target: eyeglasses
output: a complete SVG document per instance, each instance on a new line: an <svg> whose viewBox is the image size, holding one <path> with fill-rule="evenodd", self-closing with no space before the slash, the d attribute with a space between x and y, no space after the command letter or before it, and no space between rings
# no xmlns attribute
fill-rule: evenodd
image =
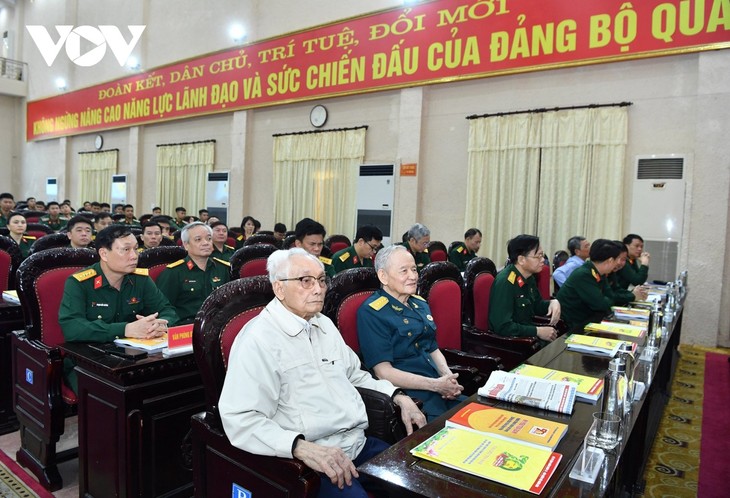
<svg viewBox="0 0 730 498"><path fill-rule="evenodd" d="M371 250L375 253L379 250L381 246L379 244L373 245L369 242L366 241L365 243L369 246Z"/></svg>
<svg viewBox="0 0 730 498"><path fill-rule="evenodd" d="M543 253L539 253L541 254L533 255L529 255L525 257L540 259L544 259L545 258L545 254Z"/></svg>
<svg viewBox="0 0 730 498"><path fill-rule="evenodd" d="M307 276L297 277L291 278L277 279L280 281L293 281L298 280L300 283L303 289L310 289L314 287L316 281L322 289L329 285L329 278L324 275L319 277Z"/></svg>

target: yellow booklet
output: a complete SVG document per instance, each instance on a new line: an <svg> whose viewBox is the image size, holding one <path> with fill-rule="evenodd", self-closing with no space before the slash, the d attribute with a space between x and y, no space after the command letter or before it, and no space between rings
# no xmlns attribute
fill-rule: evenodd
<svg viewBox="0 0 730 498"><path fill-rule="evenodd" d="M467 430L451 427L446 427L410 451L413 455L439 464L536 494L540 494L544 490L563 456L548 449L540 449Z"/></svg>
<svg viewBox="0 0 730 498"><path fill-rule="evenodd" d="M567 431L567 424L560 423L472 402L468 404L446 421L446 426L470 430L486 435L492 435L508 440L516 440L524 444L539 448L554 450Z"/></svg>
<svg viewBox="0 0 730 498"><path fill-rule="evenodd" d="M615 317L622 320L639 320L648 321L651 312L649 309L634 307L630 307L614 306L611 308Z"/></svg>
<svg viewBox="0 0 730 498"><path fill-rule="evenodd" d="M576 397L592 402L597 400L601 394L604 383L603 379L596 378L567 372L540 367L523 363L511 371L514 373L539 378L572 383L576 385Z"/></svg>
<svg viewBox="0 0 730 498"><path fill-rule="evenodd" d="M150 352L161 351L167 346L168 342L167 332L163 336L153 339L139 339L126 337L124 338L118 338L114 340L114 343L120 346L123 346L141 349Z"/></svg>
<svg viewBox="0 0 730 498"><path fill-rule="evenodd" d="M629 324L604 321L600 323L590 323L585 326L584 330L588 332L593 331L602 332L612 334L623 335L638 338L643 338L646 334L647 325L640 326Z"/></svg>
<svg viewBox="0 0 730 498"><path fill-rule="evenodd" d="M565 343L568 350L582 352L602 356L614 357L618 351L623 341L602 338L584 335L572 334L566 339Z"/></svg>

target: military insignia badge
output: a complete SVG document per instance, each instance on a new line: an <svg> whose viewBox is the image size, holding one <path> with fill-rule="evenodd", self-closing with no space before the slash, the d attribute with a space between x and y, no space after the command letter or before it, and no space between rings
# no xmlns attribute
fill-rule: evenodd
<svg viewBox="0 0 730 498"><path fill-rule="evenodd" d="M103 283L102 276L100 275L94 279L94 288L95 290L100 288L101 287Z"/></svg>
<svg viewBox="0 0 730 498"><path fill-rule="evenodd" d="M212 278L212 282L215 283L220 282L222 278L215 276Z"/></svg>
<svg viewBox="0 0 730 498"><path fill-rule="evenodd" d="M427 313L426 317L429 321L433 321L433 319L432 315L428 314Z"/></svg>
<svg viewBox="0 0 730 498"><path fill-rule="evenodd" d="M187 266L189 270L192 270L194 266L194 264L192 260L190 260L187 262Z"/></svg>
<svg viewBox="0 0 730 498"><path fill-rule="evenodd" d="M517 275L516 274L513 270L509 275L508 277L508 281L512 284L514 284Z"/></svg>
<svg viewBox="0 0 730 498"><path fill-rule="evenodd" d="M358 258L356 255L353 259L353 264L358 264Z"/></svg>
<svg viewBox="0 0 730 498"><path fill-rule="evenodd" d="M524 286L524 282L525 283L521 276L520 276L518 277L517 278L517 282L519 286L520 287Z"/></svg>
<svg viewBox="0 0 730 498"><path fill-rule="evenodd" d="M600 282L601 278L600 279L600 274L597 273L595 269L592 269L591 272L596 281L596 282Z"/></svg>
<svg viewBox="0 0 730 498"><path fill-rule="evenodd" d="M127 304L134 305L134 304L138 304L140 301L140 299L136 297L131 297L127 302Z"/></svg>

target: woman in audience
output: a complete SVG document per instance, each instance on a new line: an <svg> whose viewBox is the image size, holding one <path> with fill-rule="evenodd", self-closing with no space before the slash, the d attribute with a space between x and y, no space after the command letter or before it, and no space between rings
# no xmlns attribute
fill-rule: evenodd
<svg viewBox="0 0 730 498"><path fill-rule="evenodd" d="M25 235L25 233L27 226L26 218L20 213L14 211L9 214L7 227L9 231L10 238L18 244L23 260L28 257L31 246L36 241L35 237Z"/></svg>
<svg viewBox="0 0 730 498"><path fill-rule="evenodd" d="M245 240L251 236L256 232L256 220L251 216L246 216L242 219L241 226L241 234L236 239L236 250L242 247Z"/></svg>
<svg viewBox="0 0 730 498"><path fill-rule="evenodd" d="M415 294L418 280L417 268L413 257L404 246L394 245L378 251L375 260L375 268L382 287L363 303L357 314L358 337L364 364L379 378L388 380L398 387L405 389L408 395L422 400L425 413L430 421L457 405L466 397L462 396L463 387L457 381L458 374L452 373L436 342L436 326L426 301Z"/></svg>

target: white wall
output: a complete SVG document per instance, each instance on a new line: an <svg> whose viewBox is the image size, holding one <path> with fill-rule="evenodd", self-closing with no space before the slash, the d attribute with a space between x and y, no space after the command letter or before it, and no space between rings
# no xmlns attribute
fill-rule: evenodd
<svg viewBox="0 0 730 498"><path fill-rule="evenodd" d="M726 131L730 118L730 50L724 50L475 80L323 100L330 112L327 128L368 125L365 162L418 163L418 177L397 178L393 234L401 234L414 220L427 224L436 238L447 243L463 236L466 186L468 123L466 115L547 107L631 101L625 181L631 187L634 155L678 153L691 157L687 174L688 210L680 259L690 272L691 293L685 316L684 341L709 345L730 344L730 320L721 317L721 304L730 302L730 290L722 287L723 275L729 274L728 197L730 190L730 143ZM272 134L309 130L308 113L313 101L104 132L105 148L120 148L120 173L127 173L138 214L155 204L155 145L162 143L216 139L216 170L231 170L231 223L248 213L260 219L265 229L273 225L272 168ZM256 38L268 37L361 13L357 9L374 10L399 2L241 2L224 1L204 6L187 0L172 2L128 2L131 8L113 10L116 24L141 22L148 25L143 58L157 65L225 48L228 42L222 31L233 17L255 18ZM12 169L18 195L40 194L45 176L60 176L60 196L77 200L77 151L92 149L91 135L23 144L21 135L13 139L23 158ZM34 97L53 91L46 82L52 75L26 43L25 60L33 61ZM86 19L86 12L98 4L81 1L73 5L44 11L43 25L53 24L55 18L73 15ZM119 75L101 67L88 75L83 68L74 68L73 82L91 85ZM32 4L25 3L30 18L41 14L35 11L50 0L37 0ZM626 195L623 226L628 230L631 195ZM0 159L9 155L0 137ZM500 263L506 255L485 255ZM92 23L101 22L102 16L98 11Z"/></svg>

